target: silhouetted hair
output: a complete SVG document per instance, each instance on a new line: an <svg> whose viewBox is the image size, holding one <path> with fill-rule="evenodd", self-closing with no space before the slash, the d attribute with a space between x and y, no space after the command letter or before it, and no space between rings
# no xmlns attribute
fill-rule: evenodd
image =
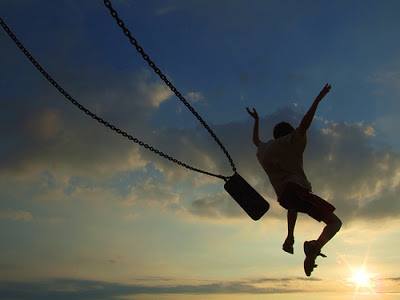
<svg viewBox="0 0 400 300"><path fill-rule="evenodd" d="M293 132L294 130L293 126L290 124L286 122L281 122L274 126L273 135L275 139L277 139Z"/></svg>

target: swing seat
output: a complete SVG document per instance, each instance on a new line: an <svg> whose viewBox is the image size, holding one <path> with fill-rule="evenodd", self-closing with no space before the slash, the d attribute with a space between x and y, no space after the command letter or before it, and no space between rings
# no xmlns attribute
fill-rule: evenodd
<svg viewBox="0 0 400 300"><path fill-rule="evenodd" d="M247 182L246 180L241 177L237 172L225 183L224 188L230 195L241 207L254 221L259 220L268 210L270 206L268 202L251 186Z"/></svg>

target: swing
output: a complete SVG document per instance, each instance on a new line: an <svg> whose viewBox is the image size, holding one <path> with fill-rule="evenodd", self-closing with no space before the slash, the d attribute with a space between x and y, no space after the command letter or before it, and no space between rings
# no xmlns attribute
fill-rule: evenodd
<svg viewBox="0 0 400 300"><path fill-rule="evenodd" d="M135 47L137 51L153 70L168 87L199 121L219 146L228 159L234 173L231 177L212 173L189 165L161 151L133 136L98 116L85 107L76 100L55 81L23 45L0 16L0 24L7 34L35 67L64 97L84 113L113 131L168 160L188 169L197 172L225 180L224 188L227 192L253 220L258 220L269 210L269 203L237 173L235 165L230 155L221 142L205 121L201 117L178 90L155 64L126 27L124 23L119 17L116 11L109 0L104 0L104 4L131 44Z"/></svg>

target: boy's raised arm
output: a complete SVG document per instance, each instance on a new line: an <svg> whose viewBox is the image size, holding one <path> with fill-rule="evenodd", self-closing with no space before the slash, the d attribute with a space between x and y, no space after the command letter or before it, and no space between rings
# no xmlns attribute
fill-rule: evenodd
<svg viewBox="0 0 400 300"><path fill-rule="evenodd" d="M253 117L255 121L253 129L253 141L254 145L258 147L261 142L259 138L259 117L257 112L253 107L253 111L252 111L248 108L246 108L247 112Z"/></svg>
<svg viewBox="0 0 400 300"><path fill-rule="evenodd" d="M316 110L318 106L321 101L330 90L332 85L326 84L315 99L311 106L307 112L304 116L298 128L304 135L310 126L314 117Z"/></svg>

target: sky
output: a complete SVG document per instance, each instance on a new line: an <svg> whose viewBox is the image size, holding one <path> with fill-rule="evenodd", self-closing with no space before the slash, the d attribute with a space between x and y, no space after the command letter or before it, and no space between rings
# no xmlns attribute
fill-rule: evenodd
<svg viewBox="0 0 400 300"><path fill-rule="evenodd" d="M400 143L398 139L400 103L399 1L231 1L185 0L143 1L113 0L113 5L145 50L213 129L231 154L239 172L272 206L260 221L252 221L224 190L222 180L189 171L161 158L101 126L69 103L34 68L2 30L0 34L0 99L2 106L0 116L0 299L274 299L376 299L391 300L400 298L399 245ZM228 176L232 173L227 159L205 130L151 70L131 46L101 1L0 0L0 15L39 62L72 96L98 115L147 143L193 166ZM281 246L286 236L286 211L277 204L276 197L266 175L257 161L251 139L253 121L244 109L248 106L256 108L261 118L261 140L268 141L275 123L285 120L297 125L325 82L332 84L332 90L321 103L308 134L308 142L304 157L305 171L316 193L332 203L343 222L342 231L323 249L328 258L317 258L318 266L309 279L304 275L302 243L317 238L324 225L300 214L296 227L294 256L283 252Z"/></svg>

